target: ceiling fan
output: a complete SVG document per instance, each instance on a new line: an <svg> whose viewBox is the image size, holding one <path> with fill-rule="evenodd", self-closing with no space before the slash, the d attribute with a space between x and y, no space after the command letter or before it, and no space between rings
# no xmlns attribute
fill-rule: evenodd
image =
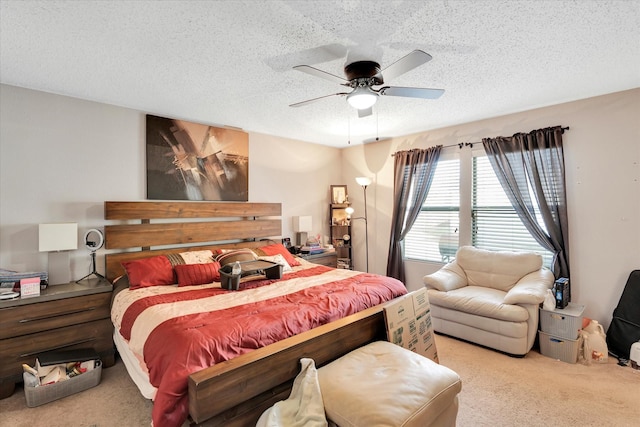
<svg viewBox="0 0 640 427"><path fill-rule="evenodd" d="M307 65L299 65L292 68L306 73L354 89L350 92L340 92L292 104L289 106L296 107L306 105L331 96L346 96L349 104L358 110L359 117L365 117L372 114L372 108L379 96L395 96L428 99L437 99L444 93L443 89L418 88L412 87L384 86L385 81L391 80L431 60L432 56L421 50L415 50L382 70L377 62L369 60L361 60L347 64L344 68L346 79Z"/></svg>

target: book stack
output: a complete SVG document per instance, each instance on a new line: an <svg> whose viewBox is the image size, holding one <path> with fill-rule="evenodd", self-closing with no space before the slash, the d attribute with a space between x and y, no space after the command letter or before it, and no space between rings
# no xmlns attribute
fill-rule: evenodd
<svg viewBox="0 0 640 427"><path fill-rule="evenodd" d="M0 269L0 288L4 290L13 290L18 291L20 287L21 280L28 279L39 278L41 286L46 286L48 283L48 272L19 272L11 270L4 269Z"/></svg>
<svg viewBox="0 0 640 427"><path fill-rule="evenodd" d="M306 245L301 247L301 253L306 254L319 254L324 252L324 249L323 249L318 241L308 241Z"/></svg>

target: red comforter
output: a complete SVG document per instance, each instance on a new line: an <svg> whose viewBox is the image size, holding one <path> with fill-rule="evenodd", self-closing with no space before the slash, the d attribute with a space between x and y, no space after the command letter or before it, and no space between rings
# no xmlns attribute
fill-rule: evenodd
<svg viewBox="0 0 640 427"><path fill-rule="evenodd" d="M169 286L166 294L154 288L155 294L126 290L116 296L112 312L114 324L136 355L144 360L148 369L151 384L157 388L152 415L154 427L179 426L186 420L188 413L188 375L217 363L240 355L395 298L408 292L399 280L377 275L310 265L310 268L297 269L278 280L264 280L248 282L238 291L227 291L213 285L176 288Z"/></svg>

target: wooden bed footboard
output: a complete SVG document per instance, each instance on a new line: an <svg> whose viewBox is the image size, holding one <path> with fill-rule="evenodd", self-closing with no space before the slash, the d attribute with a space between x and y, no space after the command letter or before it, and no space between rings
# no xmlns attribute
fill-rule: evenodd
<svg viewBox="0 0 640 427"><path fill-rule="evenodd" d="M190 416L195 425L240 427L254 426L262 413L276 402L288 398L292 387L293 381L300 371L300 358L313 358L317 368L355 349L373 341L386 339L386 332L382 304L333 322L202 370L189 376L189 410Z"/></svg>

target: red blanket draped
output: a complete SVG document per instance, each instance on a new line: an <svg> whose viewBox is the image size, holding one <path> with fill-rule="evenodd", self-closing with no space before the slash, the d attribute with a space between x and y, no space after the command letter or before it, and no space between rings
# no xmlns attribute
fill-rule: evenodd
<svg viewBox="0 0 640 427"><path fill-rule="evenodd" d="M144 297L135 301L125 309L119 331L126 340L131 340L132 330L136 327L141 315L159 304L166 308L189 301L197 304L233 292L239 297L250 294L251 290L268 286L282 286L285 282L307 276L312 277L322 274L324 280L319 284L256 301L210 311L197 311L184 315L176 314L155 326L144 340L143 358L148 368L150 383L157 388L152 417L155 427L179 426L185 421L188 414L188 375L212 365L385 302L406 293L404 285L395 279L372 274L352 272L348 273L342 272L336 278L334 269L319 266L289 274L278 280L264 280L249 282L238 291L230 291L214 288L191 290L186 286L183 291Z"/></svg>

